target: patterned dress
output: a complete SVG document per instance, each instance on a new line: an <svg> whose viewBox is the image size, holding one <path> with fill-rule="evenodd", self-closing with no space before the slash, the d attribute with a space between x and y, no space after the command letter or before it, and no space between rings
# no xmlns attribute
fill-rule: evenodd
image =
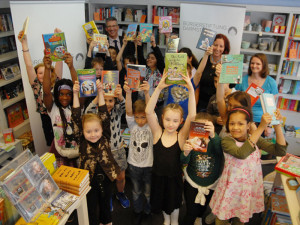
<svg viewBox="0 0 300 225"><path fill-rule="evenodd" d="M229 154L224 153L225 159L225 164L224 169L210 203L210 207L212 208L212 212L221 220L227 220L234 217L238 217L242 223L247 223L254 213L258 213L264 211L263 179L260 159L261 155L257 145L256 150L245 159L239 159ZM240 147L245 143L243 142L236 142L236 145Z"/></svg>

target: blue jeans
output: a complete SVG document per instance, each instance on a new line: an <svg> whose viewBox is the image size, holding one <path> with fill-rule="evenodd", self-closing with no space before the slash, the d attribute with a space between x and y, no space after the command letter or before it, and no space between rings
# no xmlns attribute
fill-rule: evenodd
<svg viewBox="0 0 300 225"><path fill-rule="evenodd" d="M150 201L151 183L151 179L152 167L146 167L142 168L140 167L136 167L130 164L128 164L129 172L133 186L133 191L132 189L133 197L133 205L134 211L137 213L141 213L143 210L146 214L150 214L151 210ZM144 200L143 195L144 195L146 199L146 203L144 207Z"/></svg>

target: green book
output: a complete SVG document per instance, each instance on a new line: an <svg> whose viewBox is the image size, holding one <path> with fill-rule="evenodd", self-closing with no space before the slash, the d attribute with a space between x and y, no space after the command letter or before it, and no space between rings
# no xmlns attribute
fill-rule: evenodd
<svg viewBox="0 0 300 225"><path fill-rule="evenodd" d="M183 84L187 83L182 79L182 76L187 76L187 54L185 53L166 53L165 58L165 69L168 75L166 79L166 84Z"/></svg>
<svg viewBox="0 0 300 225"><path fill-rule="evenodd" d="M244 55L222 55L222 60L221 58L222 64L222 69L219 80L219 83L228 83L237 84L242 83L243 67L243 61Z"/></svg>

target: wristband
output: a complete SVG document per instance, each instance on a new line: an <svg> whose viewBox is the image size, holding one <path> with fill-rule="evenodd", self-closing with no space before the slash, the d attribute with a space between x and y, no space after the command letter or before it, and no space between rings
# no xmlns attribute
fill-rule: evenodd
<svg viewBox="0 0 300 225"><path fill-rule="evenodd" d="M29 49L25 50L22 49L23 52L29 52Z"/></svg>

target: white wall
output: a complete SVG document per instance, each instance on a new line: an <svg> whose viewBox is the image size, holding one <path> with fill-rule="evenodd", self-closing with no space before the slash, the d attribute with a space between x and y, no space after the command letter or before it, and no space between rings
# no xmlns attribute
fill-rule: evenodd
<svg viewBox="0 0 300 225"><path fill-rule="evenodd" d="M21 43L17 40L17 36L22 27L27 16L29 16L29 22L27 38L30 52L33 63L35 65L42 62L44 46L42 38L42 34L48 33L52 33L56 27L60 28L65 34L68 51L74 56L80 55L85 56L86 52L85 35L82 26L85 22L85 9L83 1L11 1L10 3L17 45L18 54L26 100L30 121L31 128L34 140L35 149L37 154L41 155L49 150L49 146L47 148L41 123L40 115L36 111L36 105L32 90L29 83L23 58ZM74 57L74 65L76 69L83 68L85 57ZM70 74L67 66L64 64L63 78L70 78Z"/></svg>

